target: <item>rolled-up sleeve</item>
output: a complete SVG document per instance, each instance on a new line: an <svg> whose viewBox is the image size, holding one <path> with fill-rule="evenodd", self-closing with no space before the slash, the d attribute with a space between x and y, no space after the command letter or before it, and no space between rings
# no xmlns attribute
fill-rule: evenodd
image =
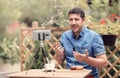
<svg viewBox="0 0 120 78"><path fill-rule="evenodd" d="M96 35L94 38L93 47L93 51L95 56L96 56L106 53L105 47L104 46L103 41L100 35Z"/></svg>

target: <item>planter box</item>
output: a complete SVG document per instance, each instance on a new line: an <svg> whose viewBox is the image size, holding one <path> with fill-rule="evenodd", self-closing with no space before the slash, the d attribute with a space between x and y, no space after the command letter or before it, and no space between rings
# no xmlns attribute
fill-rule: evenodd
<svg viewBox="0 0 120 78"><path fill-rule="evenodd" d="M104 45L110 46L114 46L116 41L116 35L102 35L102 38L104 42Z"/></svg>

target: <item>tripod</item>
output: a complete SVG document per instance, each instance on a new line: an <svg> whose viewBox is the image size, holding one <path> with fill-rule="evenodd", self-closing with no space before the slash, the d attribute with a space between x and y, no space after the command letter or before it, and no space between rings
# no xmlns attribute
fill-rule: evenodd
<svg viewBox="0 0 120 78"><path fill-rule="evenodd" d="M42 57L44 58L42 58L44 66L46 63L49 63L49 60L46 54L45 53L43 42L44 39L45 41L45 35L46 34L42 33L42 38L40 33L39 32L38 37L39 42L40 40L40 45L38 49L33 57L33 58L30 65L29 65L28 69L30 69L33 64L39 59L39 51L43 52L42 53ZM28 72L28 71L27 69L26 76Z"/></svg>
<svg viewBox="0 0 120 78"><path fill-rule="evenodd" d="M44 48L43 41L40 41L40 46L36 52L36 53L33 58L34 58L33 61L33 62L37 62L35 61L38 60L39 56L39 52L42 52L42 57L44 58L42 58L44 66L46 63L49 63L49 60L47 56Z"/></svg>

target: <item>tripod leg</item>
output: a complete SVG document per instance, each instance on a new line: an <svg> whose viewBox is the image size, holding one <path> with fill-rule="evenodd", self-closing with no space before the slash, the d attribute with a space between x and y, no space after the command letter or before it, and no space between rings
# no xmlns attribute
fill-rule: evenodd
<svg viewBox="0 0 120 78"><path fill-rule="evenodd" d="M38 59L39 51L40 51L40 47L39 47L36 53L33 57L34 58L36 59L34 60Z"/></svg>
<svg viewBox="0 0 120 78"><path fill-rule="evenodd" d="M42 48L42 52L43 56L44 64L49 63L49 60L45 51L43 47Z"/></svg>
<svg viewBox="0 0 120 78"><path fill-rule="evenodd" d="M40 50L40 46L38 49L32 58L33 58L31 62L30 61L30 65L26 68L28 69L32 68L31 67L35 62L38 58L38 54Z"/></svg>
<svg viewBox="0 0 120 78"><path fill-rule="evenodd" d="M40 47L42 48L42 52L43 56L44 65L47 63L46 56L44 48Z"/></svg>

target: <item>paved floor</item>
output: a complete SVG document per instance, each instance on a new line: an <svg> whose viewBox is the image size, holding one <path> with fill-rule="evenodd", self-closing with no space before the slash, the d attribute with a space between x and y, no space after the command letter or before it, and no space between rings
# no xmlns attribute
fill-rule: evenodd
<svg viewBox="0 0 120 78"><path fill-rule="evenodd" d="M12 72L0 72L0 78L8 78L7 75L10 74L18 72L19 71L16 71Z"/></svg>
<svg viewBox="0 0 120 78"><path fill-rule="evenodd" d="M10 65L12 64L4 64L0 63L0 78L8 78L7 75L13 73L20 71L20 64Z"/></svg>

